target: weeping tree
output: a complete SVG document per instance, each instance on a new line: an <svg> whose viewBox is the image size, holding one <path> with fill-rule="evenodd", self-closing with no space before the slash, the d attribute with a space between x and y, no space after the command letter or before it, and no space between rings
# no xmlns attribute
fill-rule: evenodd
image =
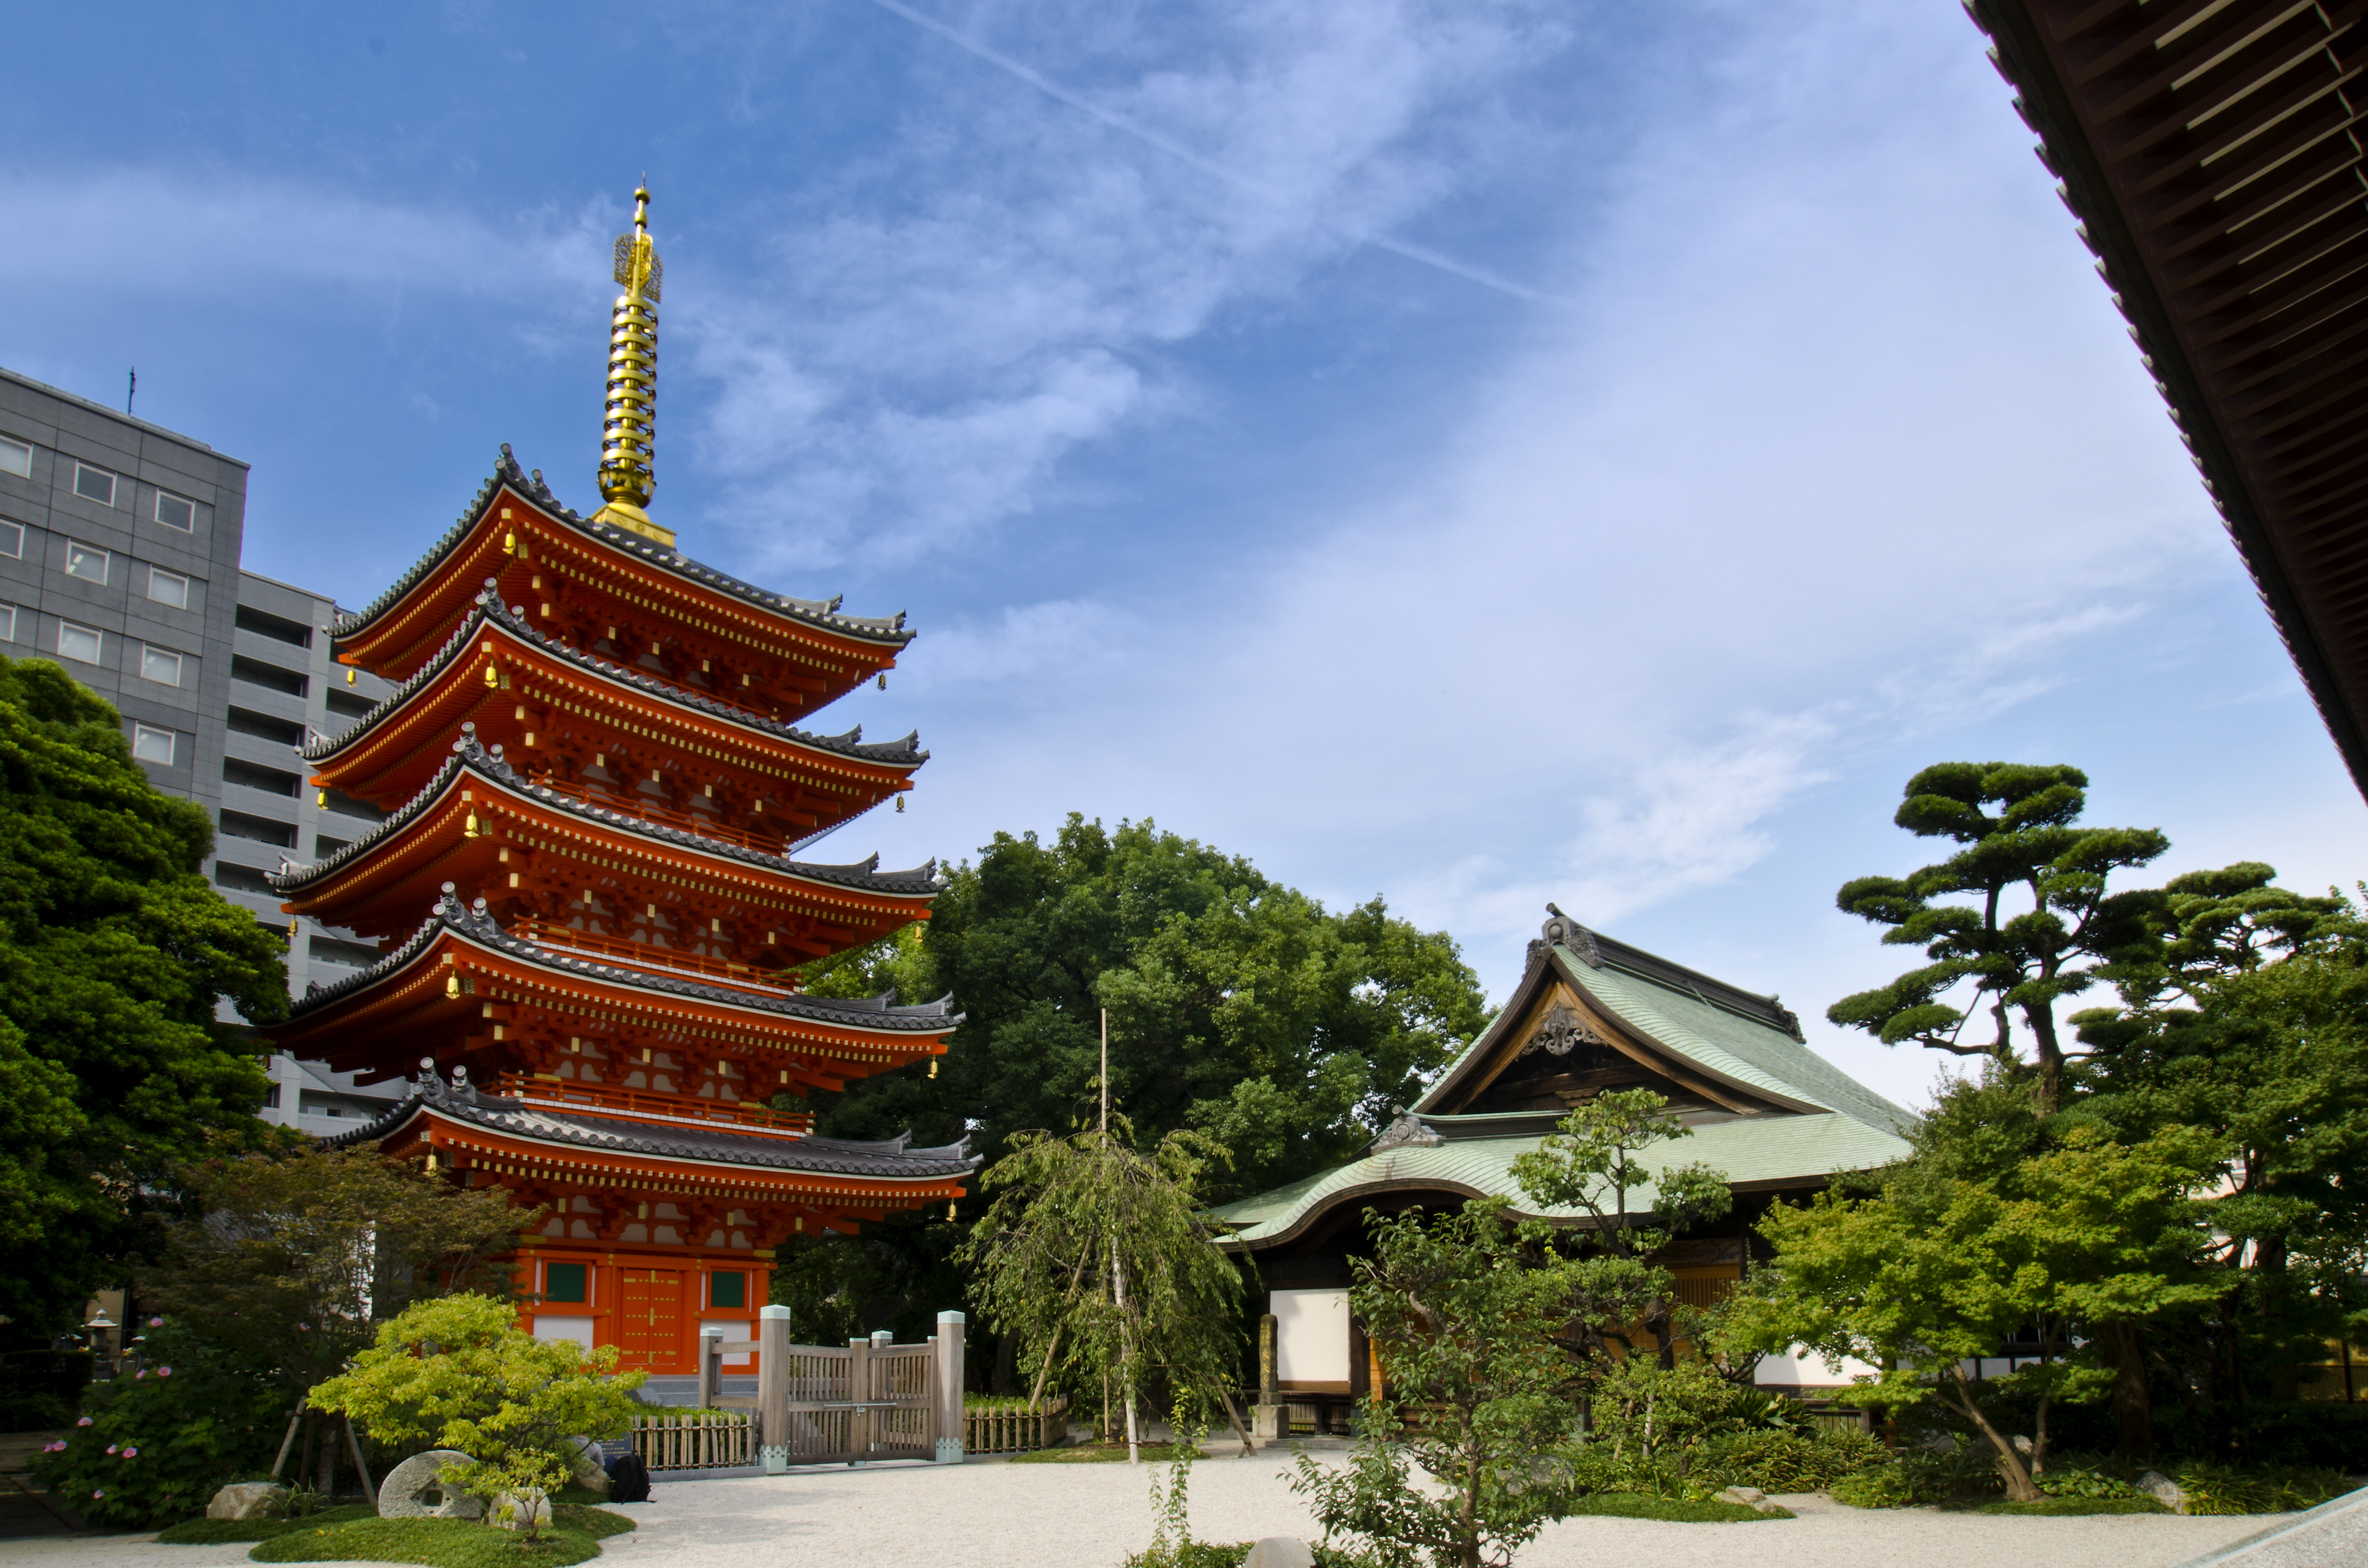
<svg viewBox="0 0 2368 1568"><path fill-rule="evenodd" d="M956 1259L973 1273L975 1301L997 1331L1016 1337L1031 1377L1030 1408L1038 1407L1049 1385L1114 1387L1125 1413L1131 1460L1137 1458L1137 1398L1155 1379L1167 1383L1183 1408L1200 1414L1221 1403L1233 1415L1229 1381L1243 1348L1237 1317L1244 1286L1233 1264L1212 1244L1216 1233L1201 1193L1211 1174L1227 1165L1226 1151L1204 1133L1181 1129L1141 1148L1126 1117L1110 1114L1101 1127L1064 1136L1036 1131L1014 1135L1008 1154L983 1175L981 1185L993 1202Z"/></svg>

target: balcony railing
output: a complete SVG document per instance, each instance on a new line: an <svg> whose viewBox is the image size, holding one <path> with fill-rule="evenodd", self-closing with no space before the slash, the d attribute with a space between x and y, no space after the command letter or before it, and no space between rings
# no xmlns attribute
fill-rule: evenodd
<svg viewBox="0 0 2368 1568"><path fill-rule="evenodd" d="M761 971L749 964L701 955L686 950L589 933L536 916L528 916L514 924L511 934L547 949L571 950L641 970L710 980L768 995L789 995L797 989L780 971Z"/></svg>
<svg viewBox="0 0 2368 1568"><path fill-rule="evenodd" d="M780 835L762 836L713 821L700 813L683 812L633 796L616 797L575 782L545 777L535 781L541 787L596 807L772 856L780 856L783 841Z"/></svg>
<svg viewBox="0 0 2368 1568"><path fill-rule="evenodd" d="M777 1111L758 1102L730 1102L550 1079L510 1074L498 1076L492 1085L495 1095L530 1106L642 1121L711 1127L716 1130L787 1138L803 1137L813 1131L811 1114Z"/></svg>

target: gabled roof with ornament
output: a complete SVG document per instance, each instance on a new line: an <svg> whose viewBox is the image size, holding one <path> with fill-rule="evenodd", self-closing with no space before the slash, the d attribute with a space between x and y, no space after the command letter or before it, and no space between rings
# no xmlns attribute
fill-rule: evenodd
<svg viewBox="0 0 2368 1568"><path fill-rule="evenodd" d="M951 1032L963 1018L951 1010L951 994L922 1005L896 1005L887 998L822 998L793 993L753 991L606 962L510 935L484 909L466 906L449 889L434 912L410 937L372 964L324 987L316 985L290 1006L290 1022L302 1020L391 981L426 957L444 937L456 937L561 976L573 975L727 1007L826 1024L859 1031L935 1036Z"/></svg>
<svg viewBox="0 0 2368 1568"><path fill-rule="evenodd" d="M277 892L292 894L314 885L359 860L396 836L447 792L462 772L582 821L803 880L897 897L932 897L944 887L934 859L909 869L881 872L878 854L855 863L825 864L800 861L656 823L630 812L609 809L536 783L509 767L498 746L488 749L475 738L472 725L464 725L464 737L452 744L453 756L416 796L362 835L317 863L290 865L266 877Z"/></svg>
<svg viewBox="0 0 2368 1568"><path fill-rule="evenodd" d="M466 653L474 637L485 627L495 626L526 644L586 674L667 703L768 736L823 752L894 767L917 768L930 755L919 746L916 730L894 742L864 744L860 725L837 736L823 736L686 690L575 648L537 630L489 591L480 594L470 614L432 657L369 713L335 736L319 738L297 748L298 755L311 763L327 762L398 715L416 696L435 686L447 669Z"/></svg>
<svg viewBox="0 0 2368 1568"><path fill-rule="evenodd" d="M426 1113L525 1141L613 1153L624 1153L733 1166L871 1179L939 1181L968 1176L983 1160L969 1152L967 1137L952 1145L912 1148L908 1133L886 1141L864 1142L812 1137L779 1138L696 1128L662 1127L548 1109L482 1092L471 1085L449 1085L431 1071L414 1081L407 1095L386 1113L360 1127L323 1139L323 1146L334 1148L385 1141Z"/></svg>
<svg viewBox="0 0 2368 1568"><path fill-rule="evenodd" d="M342 612L330 631L339 640L363 632L427 580L484 519L504 488L559 524L605 546L690 584L725 595L789 621L851 639L899 649L913 639L903 611L889 617L860 617L839 614L840 597L813 601L773 593L713 569L614 524L580 515L556 499L540 471L522 472L508 444L502 444L495 468L450 529L381 596L359 612Z"/></svg>

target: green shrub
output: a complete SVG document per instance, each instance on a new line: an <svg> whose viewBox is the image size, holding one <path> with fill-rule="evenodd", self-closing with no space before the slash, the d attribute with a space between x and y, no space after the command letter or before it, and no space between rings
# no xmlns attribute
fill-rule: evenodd
<svg viewBox="0 0 2368 1568"><path fill-rule="evenodd" d="M2351 1489L2339 1471L2303 1467L2268 1466L2239 1469L2206 1462L2192 1462L2178 1467L2171 1477L2185 1494L2185 1512L2193 1515L2248 1515L2294 1511L2317 1506Z"/></svg>
<svg viewBox="0 0 2368 1568"><path fill-rule="evenodd" d="M1839 1503L1861 1508L1886 1508L1905 1506L1916 1501L1913 1484L1903 1470L1896 1465L1882 1465L1841 1479L1831 1487L1831 1495Z"/></svg>
<svg viewBox="0 0 2368 1568"><path fill-rule="evenodd" d="M1866 1433L1846 1430L1819 1432L1811 1437L1772 1427L1742 1432L1713 1440L1702 1460L1707 1479L1720 1485L1747 1485L1770 1493L1803 1493L1828 1489L1845 1478L1886 1462L1889 1457L1880 1442Z"/></svg>
<svg viewBox="0 0 2368 1568"><path fill-rule="evenodd" d="M288 1519L268 1518L239 1520L192 1518L162 1530L155 1539L164 1544L190 1545L264 1541L293 1531L377 1517L375 1509L366 1505L357 1504L323 1511L305 1517Z"/></svg>
<svg viewBox="0 0 2368 1568"><path fill-rule="evenodd" d="M1601 1517L1650 1519L1670 1522L1740 1522L1796 1517L1790 1510L1776 1508L1766 1512L1743 1505L1724 1502L1714 1498L1671 1498L1637 1494L1606 1493L1574 1498L1565 1517Z"/></svg>
<svg viewBox="0 0 2368 1568"><path fill-rule="evenodd" d="M32 1472L61 1501L102 1528L154 1528L199 1514L219 1486L268 1468L284 1429L287 1396L262 1379L226 1368L212 1348L168 1324L152 1323L147 1331L147 1365L136 1374L90 1385L84 1392L84 1413L67 1437L33 1457Z"/></svg>
<svg viewBox="0 0 2368 1568"><path fill-rule="evenodd" d="M2100 1500L2125 1500L2143 1496L2132 1476L2113 1473L2103 1468L2067 1460L2051 1460L2046 1470L2033 1478L2044 1494L2052 1498Z"/></svg>
<svg viewBox="0 0 2368 1568"><path fill-rule="evenodd" d="M2147 1496L2111 1497L2048 1496L2033 1502L2019 1503L2001 1501L1982 1505L1977 1513L2047 1517L2069 1517L2168 1512L2158 1501Z"/></svg>

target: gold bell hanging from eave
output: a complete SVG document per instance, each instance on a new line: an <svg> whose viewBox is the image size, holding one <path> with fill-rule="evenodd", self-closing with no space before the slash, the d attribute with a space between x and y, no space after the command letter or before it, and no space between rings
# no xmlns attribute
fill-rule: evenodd
<svg viewBox="0 0 2368 1568"><path fill-rule="evenodd" d="M663 266L647 229L648 188L637 187L633 233L616 238L614 278L625 290L613 308L599 488L606 503L593 518L625 528L671 550L676 546L676 534L654 522L646 510L654 492L657 306L661 294Z"/></svg>

